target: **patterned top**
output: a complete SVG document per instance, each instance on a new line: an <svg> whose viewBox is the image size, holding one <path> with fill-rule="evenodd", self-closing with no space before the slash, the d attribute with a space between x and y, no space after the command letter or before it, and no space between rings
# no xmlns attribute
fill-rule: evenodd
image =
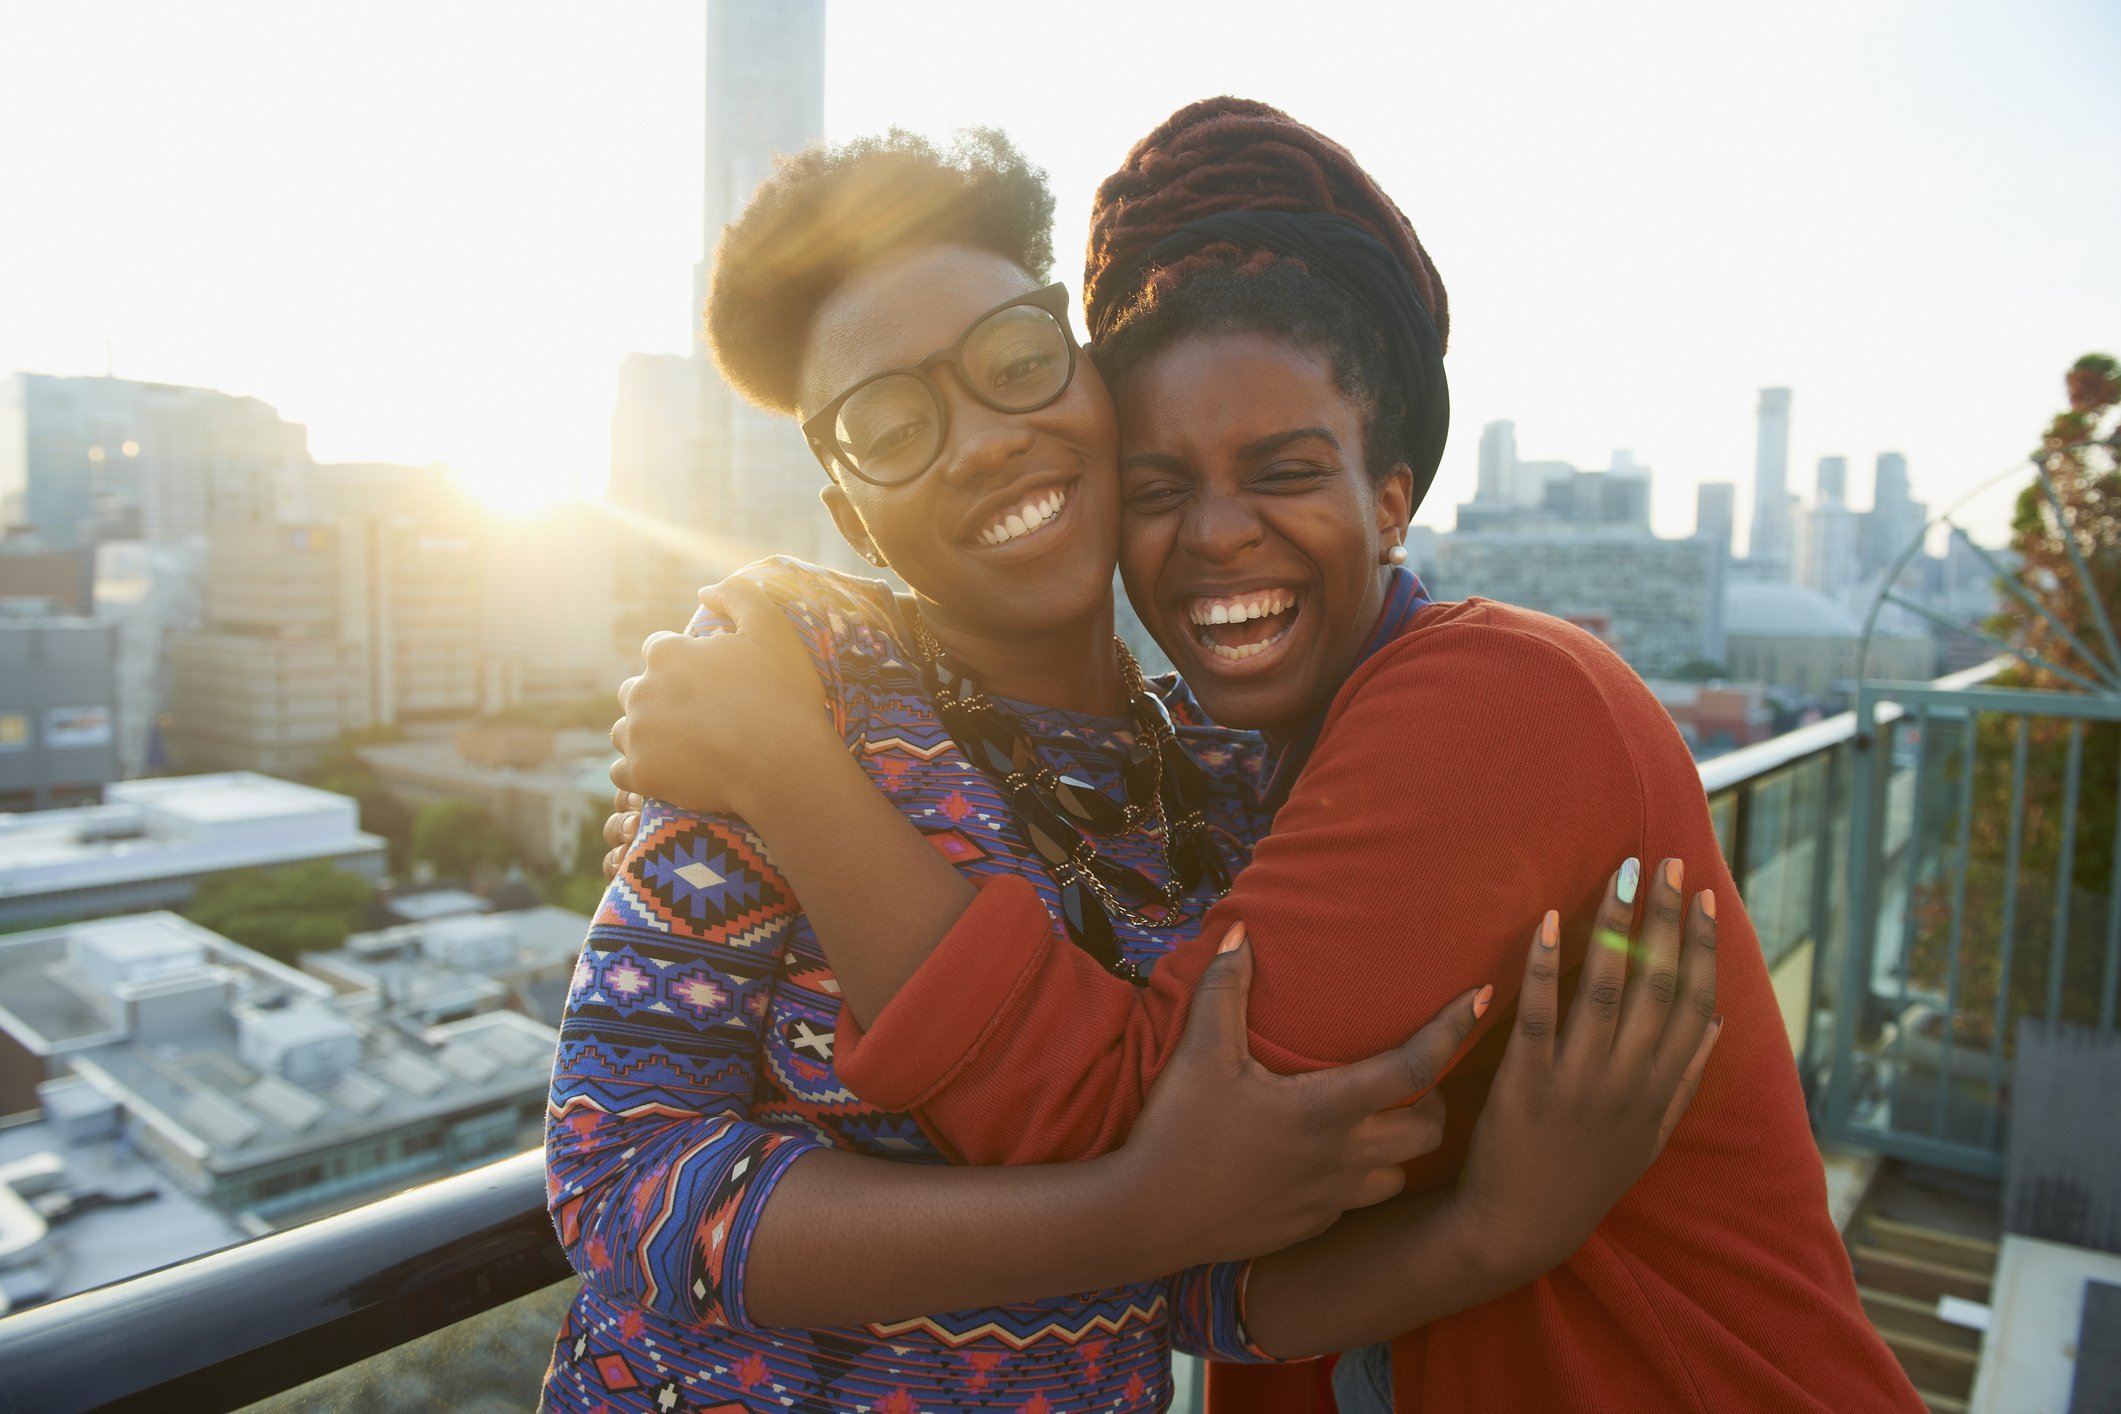
<svg viewBox="0 0 2121 1414"><path fill-rule="evenodd" d="M1122 1411L1163 1409L1170 1398L1170 1347L1226 1359L1257 1359L1241 1331L1242 1263L1196 1269L1152 1283L855 1328L813 1331L759 1328L745 1310L745 1261L763 1206L792 1159L822 1145L911 1162L944 1162L910 1115L867 1107L838 1081L833 1054L838 989L807 919L758 837L734 817L693 815L653 800L596 916L565 1007L547 1116L548 1200L561 1240L584 1283L559 1336L544 1392L547 1410L880 1411ZM1022 874L1054 908L1058 895L991 780L964 760L931 708L907 632L884 586L781 559L745 571L782 605L811 646L838 731L878 786L968 875ZM1258 803L1264 748L1255 736L1208 727L1176 678L1157 684L1214 790L1207 818L1234 873L1267 823ZM1120 795L1118 767L1129 723L1012 704L1049 763ZM1123 955L1146 969L1198 923L1197 906L1152 932L1113 919ZM1099 842L1100 851L1161 878L1160 850L1139 834ZM692 633L725 627L702 615Z"/></svg>

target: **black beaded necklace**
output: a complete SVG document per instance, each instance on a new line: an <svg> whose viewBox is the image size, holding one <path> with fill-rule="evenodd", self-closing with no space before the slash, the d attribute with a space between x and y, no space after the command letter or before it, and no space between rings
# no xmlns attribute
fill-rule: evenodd
<svg viewBox="0 0 2121 1414"><path fill-rule="evenodd" d="M1148 687L1125 642L1114 638L1135 735L1120 766L1127 800L1118 804L1089 782L1047 767L1017 717L984 693L973 678L944 651L917 614L910 616L927 686L942 721L972 763L996 781L1026 839L1059 886L1063 920L1073 941L1114 974L1141 985L1144 979L1135 965L1121 957L1110 919L1115 916L1136 927L1168 927L1187 896L1205 881L1219 898L1231 886L1228 870L1205 823L1208 778L1181 745L1166 706ZM1144 828L1162 841L1167 879L1159 885L1138 870L1099 855L1092 836L1114 837ZM1140 910L1156 906L1168 911L1163 918L1150 918Z"/></svg>

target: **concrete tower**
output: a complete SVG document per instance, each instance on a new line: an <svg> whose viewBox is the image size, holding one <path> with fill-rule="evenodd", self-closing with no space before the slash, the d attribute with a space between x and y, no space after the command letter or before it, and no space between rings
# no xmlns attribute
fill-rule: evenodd
<svg viewBox="0 0 2121 1414"><path fill-rule="evenodd" d="M1789 562L1793 552L1794 530L1787 484L1791 391L1785 387L1760 389L1758 401L1754 509L1750 548L1750 559Z"/></svg>

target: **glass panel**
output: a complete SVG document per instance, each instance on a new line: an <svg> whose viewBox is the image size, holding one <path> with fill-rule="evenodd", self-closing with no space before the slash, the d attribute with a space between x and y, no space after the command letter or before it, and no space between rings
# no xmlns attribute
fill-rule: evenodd
<svg viewBox="0 0 2121 1414"><path fill-rule="evenodd" d="M406 1410L528 1410L536 1407L542 1380L566 1308L579 1283L569 1280L527 1295L244 1408L248 1414L302 1414L329 1409L335 1414L394 1414Z"/></svg>

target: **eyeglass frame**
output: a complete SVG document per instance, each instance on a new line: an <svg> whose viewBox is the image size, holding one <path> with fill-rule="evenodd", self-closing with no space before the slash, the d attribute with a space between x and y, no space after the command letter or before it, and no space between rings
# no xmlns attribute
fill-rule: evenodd
<svg viewBox="0 0 2121 1414"><path fill-rule="evenodd" d="M1080 349L1068 317L1070 301L1065 284L1055 283L997 305L971 320L955 342L914 364L880 370L856 382L799 425L810 448L829 476L836 466L870 485L886 489L910 485L932 470L948 444L950 429L949 401L932 370L948 364L958 375L959 386L975 401L995 412L1018 416L1039 411L1060 400L1072 386ZM866 474L844 458L833 428L844 405L867 386L901 374L916 377L929 391L940 417L935 451L921 469L903 478L885 481ZM1000 407L981 395L964 376L958 361L971 335L989 320L1007 310L1026 305L1036 307L1051 315L1062 334L1068 357L1067 372L1053 395L1031 406L1019 408Z"/></svg>

